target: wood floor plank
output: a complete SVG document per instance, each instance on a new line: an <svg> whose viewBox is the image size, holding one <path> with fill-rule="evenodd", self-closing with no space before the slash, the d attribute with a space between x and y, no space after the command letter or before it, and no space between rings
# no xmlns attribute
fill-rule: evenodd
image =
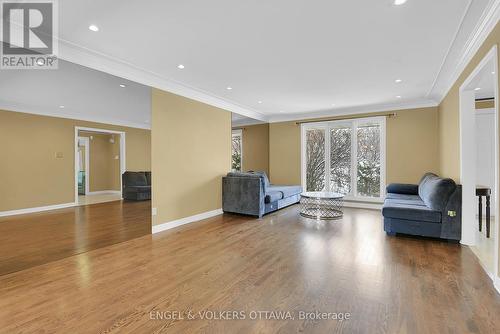
<svg viewBox="0 0 500 334"><path fill-rule="evenodd" d="M151 233L151 201L136 202L120 201L111 202L75 207L38 213L5 217L0 217L0 275L6 274L25 269L114 244L146 235Z"/></svg>
<svg viewBox="0 0 500 334"><path fill-rule="evenodd" d="M0 277L0 333L35 332L62 333L282 333L492 333L500 332L500 298L469 247L435 240L400 237L388 237L383 233L380 212L374 210L346 209L343 220L331 222L317 222L299 217L296 206L265 216L262 220L236 215L222 215L154 235L149 235L79 254ZM349 312L352 319L343 321L298 319L299 311ZM202 320L197 313L205 311L228 311L245 312L245 320ZM290 311L296 319L290 320L248 319L252 311ZM151 312L182 312L184 319L151 319ZM198 317L192 320L185 318L189 310Z"/></svg>

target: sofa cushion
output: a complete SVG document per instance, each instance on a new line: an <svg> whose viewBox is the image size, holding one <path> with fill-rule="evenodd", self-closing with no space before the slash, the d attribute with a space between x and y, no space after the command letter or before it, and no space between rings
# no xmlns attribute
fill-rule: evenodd
<svg viewBox="0 0 500 334"><path fill-rule="evenodd" d="M135 192L139 193L146 192L150 192L151 190L151 186L147 185L148 186L127 186L125 190L127 192L131 193Z"/></svg>
<svg viewBox="0 0 500 334"><path fill-rule="evenodd" d="M269 203L274 202L283 198L283 193L280 191L267 191L265 195L265 203Z"/></svg>
<svg viewBox="0 0 500 334"><path fill-rule="evenodd" d="M284 199L285 198L290 197L294 195L300 194L302 191L302 187L300 186L282 186L273 185L269 186L268 191L278 191L282 193Z"/></svg>
<svg viewBox="0 0 500 334"><path fill-rule="evenodd" d="M405 219L411 221L420 221L436 223L441 223L441 212L437 210L433 210L426 206L411 204L407 204L395 203L388 201L386 201L383 206L382 213L384 217L400 219Z"/></svg>
<svg viewBox="0 0 500 334"><path fill-rule="evenodd" d="M434 210L443 211L449 198L452 193L456 188L456 184L453 180L448 178L444 179L439 177L432 173L426 173L422 179L419 185L418 193L421 198L426 205L430 208Z"/></svg>
<svg viewBox="0 0 500 334"><path fill-rule="evenodd" d="M406 204L411 205L426 206L424 202L417 196L419 198L407 199L386 199L384 203L393 204Z"/></svg>
<svg viewBox="0 0 500 334"><path fill-rule="evenodd" d="M392 183L388 185L386 189L388 194L389 193L406 194L413 195L417 195L418 193L418 185L412 184L411 184Z"/></svg>
<svg viewBox="0 0 500 334"><path fill-rule="evenodd" d="M264 189L268 189L266 188L269 187L270 183L267 174L263 171L249 171L249 173L253 173L254 174L259 175L263 178L264 182Z"/></svg>
<svg viewBox="0 0 500 334"><path fill-rule="evenodd" d="M144 172L146 177L147 183L147 185L151 186L151 172L149 171L145 171L147 172Z"/></svg>

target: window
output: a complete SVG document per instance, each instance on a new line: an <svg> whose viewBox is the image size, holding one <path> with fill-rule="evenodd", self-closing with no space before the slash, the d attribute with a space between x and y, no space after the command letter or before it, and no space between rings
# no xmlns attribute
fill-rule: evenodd
<svg viewBox="0 0 500 334"><path fill-rule="evenodd" d="M232 130L232 153L231 151L232 157L232 171L239 171L240 173L242 166L242 130L240 129L238 130Z"/></svg>
<svg viewBox="0 0 500 334"><path fill-rule="evenodd" d="M302 124L302 179L304 188L308 191L332 191L344 194L347 199L374 200L379 199L384 195L385 163L385 117L370 118Z"/></svg>

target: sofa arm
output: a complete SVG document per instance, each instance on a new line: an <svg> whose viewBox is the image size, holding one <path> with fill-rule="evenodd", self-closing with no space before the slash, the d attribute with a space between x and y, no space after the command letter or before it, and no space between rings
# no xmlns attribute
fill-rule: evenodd
<svg viewBox="0 0 500 334"><path fill-rule="evenodd" d="M418 195L418 185L412 184L390 183L387 187L387 193L407 194L410 195Z"/></svg>
<svg viewBox="0 0 500 334"><path fill-rule="evenodd" d="M261 217L264 213L265 209L264 198L264 191L260 177L239 177L231 176L229 177L223 177L222 184L222 201L223 199L222 207L224 212L228 212L251 215L257 216Z"/></svg>
<svg viewBox="0 0 500 334"><path fill-rule="evenodd" d="M451 194L445 207L442 213L442 219L441 238L455 240L459 241L461 238L462 212L462 186L457 184L455 191Z"/></svg>

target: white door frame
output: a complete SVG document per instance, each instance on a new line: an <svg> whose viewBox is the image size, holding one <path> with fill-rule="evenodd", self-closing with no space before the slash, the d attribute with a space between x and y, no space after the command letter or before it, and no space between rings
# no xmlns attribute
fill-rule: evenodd
<svg viewBox="0 0 500 334"><path fill-rule="evenodd" d="M75 203L79 204L78 203L78 146L78 136L79 131L85 131L102 133L113 134L120 134L120 193L122 193L121 189L123 188L122 181L122 177L121 177L126 170L126 133L122 131L85 127L75 126L74 143L74 189Z"/></svg>
<svg viewBox="0 0 500 334"><path fill-rule="evenodd" d="M85 157L84 155L85 163L85 194L87 195L90 191L89 183L90 175L90 161L89 156L90 158L90 142L88 137L78 137L78 141L83 141L85 149Z"/></svg>
<svg viewBox="0 0 500 334"><path fill-rule="evenodd" d="M499 181L499 159L498 155L499 145L499 133L498 124L499 120L498 109L498 55L497 46L494 46L481 61L460 87L459 91L460 135L460 177L462 185L462 244L472 246L476 244L476 222L475 201L477 201L475 194L476 162L475 151L475 93L471 85L473 81L480 72L484 68L492 62L493 64L494 95L495 149L495 188L491 198L495 203L495 209L494 216L499 217L498 193ZM494 268L493 273L488 273L491 277L498 291L500 284L500 280L498 274L499 229L497 227L494 234Z"/></svg>

